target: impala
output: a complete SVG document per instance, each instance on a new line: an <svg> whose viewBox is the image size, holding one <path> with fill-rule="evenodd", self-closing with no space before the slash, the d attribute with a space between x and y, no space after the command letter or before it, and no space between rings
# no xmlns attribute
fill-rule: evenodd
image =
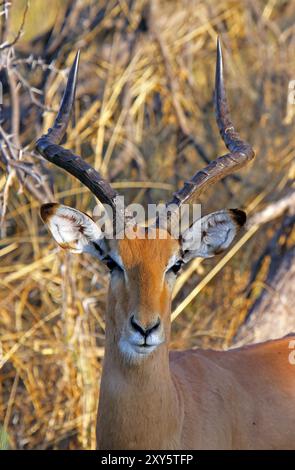
<svg viewBox="0 0 295 470"><path fill-rule="evenodd" d="M99 200L112 208L115 219L126 221L123 237L104 238L99 227L90 216L75 209L55 203L47 203L41 207L41 216L61 248L76 252L89 252L98 257L110 269L110 281L107 306L105 352L97 418L97 448L105 449L295 449L295 366L291 364L289 344L295 335L239 349L224 351L202 350L168 351L171 325L171 294L176 277L181 265L196 257L210 258L228 248L246 219L245 213L237 209L226 209L208 215L196 221L178 237L172 236L173 211L166 229L154 221L149 229L154 237L146 237L146 226L138 227L131 216L118 207L118 194L102 176L80 157L59 145L67 127L74 100L79 57L78 53L70 71L62 103L54 124L36 143L37 151L48 160L78 178ZM199 171L175 194L167 206L176 208L197 202L201 192L208 186L242 167L255 157L250 145L242 140L234 129L229 112L224 86L221 47L218 40L217 47L215 97L217 125L229 153L214 160L205 168ZM201 232L200 241L189 235L195 231ZM135 226L136 236L131 236Z"/></svg>

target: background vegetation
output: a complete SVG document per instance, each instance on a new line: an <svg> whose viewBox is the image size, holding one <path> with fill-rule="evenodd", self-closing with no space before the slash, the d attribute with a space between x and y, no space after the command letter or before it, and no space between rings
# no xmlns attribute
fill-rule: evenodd
<svg viewBox="0 0 295 470"><path fill-rule="evenodd" d="M164 200L193 173L225 150L216 126L213 108L214 71L217 33L222 37L227 88L234 122L244 138L252 143L257 153L257 161L235 177L229 177L202 196L203 210L207 212L225 207L244 207L251 216L285 195L294 185L295 163L294 105L288 103L288 84L295 76L295 4L286 0L139 0L29 1L0 1L0 77L3 88L3 104L1 108L0 145L1 236L0 245L0 424L0 445L4 448L95 448L95 420L104 341L104 315L108 278L105 268L91 257L70 255L59 250L39 218L40 203L56 200L90 213L95 203L94 197L73 178L47 163L34 151L34 141L51 123L58 107L69 67L77 50L82 49L74 120L65 143L102 171L125 196L127 200L147 203ZM252 269L282 223L282 217L246 231L236 246L224 258L192 263L180 277L174 294L172 347L203 347L228 348L263 286L263 281L271 256L264 256L254 283L248 288ZM287 247L295 243L292 229L277 242Z"/></svg>

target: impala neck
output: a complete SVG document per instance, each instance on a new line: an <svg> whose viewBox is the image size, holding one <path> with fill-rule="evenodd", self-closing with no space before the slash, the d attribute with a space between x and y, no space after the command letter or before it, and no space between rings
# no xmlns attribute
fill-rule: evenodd
<svg viewBox="0 0 295 470"><path fill-rule="evenodd" d="M168 347L167 342L159 347L148 357L136 364L125 361L118 349L117 341L111 327L107 323L106 328L106 342L104 362L101 383L97 427L97 442L98 448L105 449L160 449L177 448L180 432L179 426L180 406L178 395L170 373Z"/></svg>

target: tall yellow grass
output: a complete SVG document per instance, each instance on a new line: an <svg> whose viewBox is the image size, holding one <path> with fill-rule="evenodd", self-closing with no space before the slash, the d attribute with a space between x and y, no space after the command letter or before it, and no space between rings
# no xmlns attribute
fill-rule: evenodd
<svg viewBox="0 0 295 470"><path fill-rule="evenodd" d="M165 200L189 175L205 164L191 144L182 149L177 137L179 127L186 126L211 159L225 152L214 119L213 96L216 35L220 34L223 43L226 82L234 122L244 138L254 145L258 160L240 174L241 181L228 179L203 196L204 212L227 207L249 207L252 212L278 196L294 177L295 136L294 131L294 107L287 104L288 82L295 77L294 40L295 2L279 1L214 0L208 1L173 0L155 2L151 30L138 32L142 9L147 2L108 1L92 2L88 0L85 5L107 8L103 21L92 28L86 25L83 35L76 37L71 47L65 42L56 61L56 69L62 69L65 56L67 67L71 64L77 47L82 49L75 122L68 134L66 145L79 153L114 181L128 201L147 202ZM38 211L39 202L18 184L17 178L12 177L0 248L0 425L0 442L13 448L95 448L95 420L104 345L104 315L108 276L103 266L88 256L68 255L58 249L42 224ZM276 225L272 224L254 232L226 259L194 263L181 275L174 300L172 347L227 347L253 300L243 294L252 264L270 238ZM91 211L96 201L76 180L45 163L54 179L55 199L84 211ZM15 47L22 54L30 53L32 39L40 32L34 31L33 25L42 24L42 12L32 0L25 26L25 35ZM65 84L65 73L52 72L44 90L47 105L56 110ZM30 142L30 149L42 129L37 126L21 130L21 143ZM48 22L60 21L66 2L54 2ZM0 162L0 192L5 189L8 178ZM52 112L43 112L43 131L52 123ZM24 2L20 2L13 18L13 27L19 23ZM27 70L27 80L34 86L34 72ZM32 161L40 169L40 160L37 156ZM159 33L166 56L159 42Z"/></svg>

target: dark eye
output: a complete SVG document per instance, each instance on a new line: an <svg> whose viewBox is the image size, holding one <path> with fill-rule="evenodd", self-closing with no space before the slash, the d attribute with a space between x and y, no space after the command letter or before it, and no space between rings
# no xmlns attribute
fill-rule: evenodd
<svg viewBox="0 0 295 470"><path fill-rule="evenodd" d="M107 267L109 268L110 272L115 271L113 270L117 269L121 271L122 271L121 265L120 267L111 257L108 257L103 260Z"/></svg>
<svg viewBox="0 0 295 470"><path fill-rule="evenodd" d="M172 266L169 270L169 271L175 273L173 274L177 274L180 270L182 268L183 262L184 261L180 260Z"/></svg>

